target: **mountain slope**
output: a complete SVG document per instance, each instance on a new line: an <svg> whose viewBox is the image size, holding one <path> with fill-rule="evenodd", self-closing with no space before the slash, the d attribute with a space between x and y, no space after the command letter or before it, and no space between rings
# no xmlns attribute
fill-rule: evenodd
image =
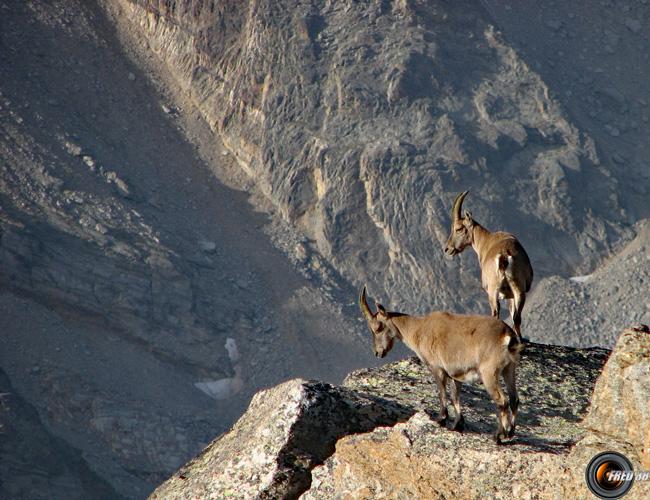
<svg viewBox="0 0 650 500"><path fill-rule="evenodd" d="M377 2L210 2L206 0L65 0L17 2L0 0L0 303L0 364L22 413L51 439L53 457L69 457L58 491L84 491L81 480L129 498L140 498L237 419L256 390L296 376L336 381L355 368L373 363L355 300L357 287L363 283L392 309L419 312L432 308L488 312L475 256L469 251L456 260L445 259L441 247L447 235L451 201L459 190L471 189L465 206L488 228L515 231L532 257L538 287L524 311L524 335L548 342L610 345L622 321L647 318L648 270L647 237L640 219L648 216L647 121L643 54L650 51L642 28L649 14L633 2L621 2L621 16L609 29L610 4L557 4L555 12L533 3L413 1ZM580 285L566 279L587 272L594 278ZM8 446L1 457L10 461L17 451Z"/></svg>
<svg viewBox="0 0 650 500"><path fill-rule="evenodd" d="M457 191L472 189L467 205L488 228L516 231L530 254L539 276L589 270L621 237L630 235L628 217L609 161L601 161L596 142L573 122L539 76L494 28L490 13L474 2L309 3L251 1L242 5L224 3L214 7L202 1L158 2L120 0L110 3L126 40L146 38L147 49L159 57L183 94L191 101L281 215L308 235L310 245L354 285L367 281L379 296L398 307L476 307L480 294L475 266L468 255L458 263L446 261L440 249L447 235L450 205Z"/></svg>
<svg viewBox="0 0 650 500"><path fill-rule="evenodd" d="M650 224L646 221L638 226L636 238L589 275L566 278L555 276L543 279L536 288L527 306L528 313L524 327L527 335L534 340L546 340L552 338L563 344L582 347L598 345L612 347L618 333L624 324L650 323Z"/></svg>
<svg viewBox="0 0 650 500"><path fill-rule="evenodd" d="M258 388L296 375L336 380L360 363L361 344L355 326L333 295L327 281L308 280L262 231L270 219L252 208L245 195L218 182L209 168L230 159L219 154L212 163L205 163L185 136L173 104L124 53L105 14L97 4L69 0L50 2L0 2L0 44L0 285L0 364L20 397L37 412L46 430L78 450L90 469L110 483L120 495L139 498L203 445L228 427ZM287 240L299 238L286 229Z"/></svg>

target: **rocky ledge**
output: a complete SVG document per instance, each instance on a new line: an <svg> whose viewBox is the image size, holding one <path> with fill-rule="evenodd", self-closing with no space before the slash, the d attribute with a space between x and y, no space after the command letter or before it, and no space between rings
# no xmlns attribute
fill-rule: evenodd
<svg viewBox="0 0 650 500"><path fill-rule="evenodd" d="M562 498L590 496L584 481L585 466L596 453L612 450L624 453L638 470L650 470L650 333L645 325L624 330L612 352L601 348L581 349L531 343L525 347L517 378L521 401L516 438L499 447L491 440L495 421L494 406L480 386L463 385L461 399L467 423L465 432L459 433L438 426L431 418L439 409L431 377L415 357L376 368L355 371L339 387L312 381L292 380L256 394L244 416L229 430L153 492L152 498L297 498L408 498ZM650 482L637 481L630 493L639 498L650 498Z"/></svg>

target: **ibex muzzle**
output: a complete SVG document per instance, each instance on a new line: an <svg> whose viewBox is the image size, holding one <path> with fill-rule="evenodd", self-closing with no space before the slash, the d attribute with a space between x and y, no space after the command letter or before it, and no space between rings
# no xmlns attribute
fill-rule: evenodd
<svg viewBox="0 0 650 500"><path fill-rule="evenodd" d="M445 252L449 255L453 256L463 251L468 246L472 244L470 228L466 225L465 220L461 215L461 209L463 201L469 192L470 191L464 191L456 197L452 210L452 220L451 231L445 247ZM467 213L468 217L471 221L471 214Z"/></svg>
<svg viewBox="0 0 650 500"><path fill-rule="evenodd" d="M373 341L375 357L384 358L388 352L392 349L395 337L387 324L387 313L381 304L376 303L377 313L373 314L368 306L366 298L366 288L364 287L360 295L359 302L361 309L370 329L373 334Z"/></svg>

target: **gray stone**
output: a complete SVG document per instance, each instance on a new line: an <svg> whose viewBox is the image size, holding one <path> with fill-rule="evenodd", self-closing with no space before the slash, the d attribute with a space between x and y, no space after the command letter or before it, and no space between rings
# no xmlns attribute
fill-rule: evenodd
<svg viewBox="0 0 650 500"><path fill-rule="evenodd" d="M564 345L582 346L601 345L609 347L613 346L621 324L638 322L643 323L650 323L650 311L639 297L646 297L650 275L650 267L648 258L638 258L635 262L634 257L647 257L650 246L650 225L647 221L638 225L636 238L623 247L602 266L591 274L567 279L559 276L553 276L540 280L534 293L526 305L522 327L525 336L537 341L550 341L551 337ZM586 325L579 334L569 333L566 328L574 325L585 324L586 318L603 318L598 325Z"/></svg>
<svg viewBox="0 0 650 500"><path fill-rule="evenodd" d="M645 470L650 469L650 407L647 403L650 399L650 330L646 324L638 324L625 331L619 338L612 354L596 385L591 403L590 412L584 423L585 427L594 432L612 436L619 440L633 445ZM639 404L645 400L647 404Z"/></svg>
<svg viewBox="0 0 650 500"><path fill-rule="evenodd" d="M646 128L639 107L648 100L638 60L648 59L647 41L626 27L572 3L573 22L560 2L550 10L533 2L504 3L431 2L426 9L414 2L261 2L246 4L194 2L108 0L100 3L111 15L77 0L57 0L55 9L39 1L3 11L6 71L1 112L7 125L0 134L0 281L5 299L16 291L68 318L118 329L126 341L188 380L187 390L161 391L160 399L172 409L188 393L207 399L190 385L196 380L234 377L222 339L236 336L247 367L245 391L317 370L330 379L365 360L357 351L354 298L347 289L367 281L389 305L412 313L437 308L487 312L474 259L447 260L440 250L449 229L449 204L458 190L472 189L467 208L488 227L516 232L532 255L538 287L524 312L524 334L562 342L611 345L621 323L646 320L647 247L635 246L640 261L613 253L631 236L630 226L647 214ZM80 444L91 470L102 471L119 491L133 494L135 484L154 483L193 446L179 436L202 443L214 434L192 435L193 422L156 418L156 409L132 412L133 401L118 398L105 404L104 412L123 434L106 431L98 441L86 441L89 419L86 386L101 376L93 370L59 386L59 401L44 407L45 390L31 400L50 426L73 417L75 432L54 432ZM108 165L119 165L128 188L97 186L105 171L97 160L97 177L80 171L59 137L69 137ZM305 282L258 234L260 227L289 255L300 240L307 246ZM236 188L253 189L252 204L267 214L238 217L247 210L207 175L208 167ZM222 429L243 410L243 401L211 408L209 430ZM73 476L41 475L61 489L41 497L88 496ZM31 359L17 370L23 376L38 362L42 370L22 386L68 368ZM429 424L421 413L404 428L424 444ZM210 259L196 244L201 235L218 237L220 254ZM128 70L147 59L157 64L139 68L154 85L132 85ZM103 335L98 329L75 353L102 361L94 344ZM162 101L170 115L189 104L182 124L160 119ZM158 190L157 209L124 196L127 190L145 197ZM587 283L565 283L567 276L590 274L606 256L605 265ZM625 138L613 145L603 123L614 125ZM266 320L239 324L239 318L267 310ZM20 463L14 470L32 479L37 466ZM600 59L604 44L617 51L609 66ZM114 388L138 400L136 376L132 386ZM562 21L557 31L543 25L549 15ZM28 496L2 490L6 476L1 477L0 498ZM157 91L168 78L173 90L161 97ZM116 362L105 378L112 380L122 367ZM237 161L222 161L219 152L227 149ZM11 346L15 323L2 333ZM554 70L538 64L549 57L557 63ZM213 205L202 189L223 198ZM615 148L626 161L621 167L612 156ZM521 19L541 19L521 30ZM483 408L473 417L481 430ZM108 72L97 60L107 61L116 70ZM58 107L48 107L48 98L61 99ZM581 43L565 43L567 33ZM249 287L236 287L239 276Z"/></svg>
<svg viewBox="0 0 650 500"><path fill-rule="evenodd" d="M377 496L417 498L474 498L488 494L498 496L508 492L516 497L535 494L552 497L582 496L585 490L584 475L568 473L576 468L581 471L593 455L611 448L623 451L635 465L648 468L647 424L650 383L648 328L644 325L623 333L611 357L605 349L578 349L529 343L523 351L517 377L521 400L516 437L508 446L494 445L490 432L494 417L493 402L477 387L463 385L461 397L467 425L463 434L442 428L430 418L438 409L430 375L416 357L350 374L341 388L295 380L256 394L248 410L232 429L211 444L157 489L150 498L226 497L234 494L246 498L293 498L303 493L306 499ZM636 493L650 492L650 484L639 485Z"/></svg>
<svg viewBox="0 0 650 500"><path fill-rule="evenodd" d="M68 498L95 498L99 500L109 500L123 498L99 474L92 471L81 452L68 444L59 436L54 435L36 410L19 393L4 372L0 369L0 452L0 497L9 499L30 498L60 498L65 489L64 496Z"/></svg>
<svg viewBox="0 0 650 500"><path fill-rule="evenodd" d="M128 198L130 195L129 187L125 181L119 177L117 173L113 171L109 171L105 173L106 182L112 183L116 187L116 191L123 197Z"/></svg>
<svg viewBox="0 0 650 500"><path fill-rule="evenodd" d="M632 18L627 18L624 22L626 27L631 31L634 33L638 33L642 28L642 24L638 19Z"/></svg>
<svg viewBox="0 0 650 500"><path fill-rule="evenodd" d="M531 433L518 429L521 436L508 446L498 447L471 431L462 434L441 430L430 418L428 412L419 411L410 419L391 428L379 428L371 433L345 437L338 441L335 453L312 472L312 488L302 497L306 499L378 496L393 498L454 498L469 499L481 497L544 498L581 498L589 496L584 477L585 466L595 454L616 449L630 459L635 470L648 470L648 436L642 435L647 429L649 387L648 352L650 348L650 335L624 332L595 387L592 406L585 421L586 429L576 419L561 414L566 397L561 373L545 370L541 376L552 380L556 386L546 392L531 414L536 415L541 425ZM640 481L633 486L634 498L646 498L650 493L650 482ZM582 365L565 356L566 368L571 371L583 369ZM580 386L584 393L579 399L590 398L592 383ZM551 443L561 446L555 450L546 446ZM552 439L544 428L549 430L558 437ZM578 416L584 415L587 401ZM578 402L569 396L571 406ZM593 365L594 376L600 369ZM536 437L541 439L537 444L532 444ZM526 411L521 407L522 421ZM579 431L572 435L571 428Z"/></svg>
<svg viewBox="0 0 650 500"><path fill-rule="evenodd" d="M550 29L554 31L558 31L561 27L562 25L561 21L555 19L551 19L546 21L546 26L550 28Z"/></svg>
<svg viewBox="0 0 650 500"><path fill-rule="evenodd" d="M68 153L74 156L80 156L82 153L82 148L78 145L70 141L66 141L64 145Z"/></svg>
<svg viewBox="0 0 650 500"><path fill-rule="evenodd" d="M128 198L130 195L130 191L128 186L126 182L118 177L113 181L116 187L119 194L123 197Z"/></svg>
<svg viewBox="0 0 650 500"><path fill-rule="evenodd" d="M200 241L199 242L199 246L201 250L202 251L209 254L215 253L216 251L217 246L215 242L207 240L202 240Z"/></svg>
<svg viewBox="0 0 650 500"><path fill-rule="evenodd" d="M295 498L309 488L312 468L332 453L337 438L351 433L367 431L379 425L388 425L406 417L407 412L397 404L384 401L377 397L358 394L345 388L337 388L324 383L293 380L256 394L244 415L230 431L213 442L198 456L186 465L153 492L150 498L155 499L198 497L226 498L233 495L242 498Z"/></svg>

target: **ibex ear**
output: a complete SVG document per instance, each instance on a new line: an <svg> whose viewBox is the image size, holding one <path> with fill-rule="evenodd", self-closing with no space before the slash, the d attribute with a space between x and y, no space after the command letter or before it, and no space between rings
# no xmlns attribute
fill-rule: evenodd
<svg viewBox="0 0 650 500"><path fill-rule="evenodd" d="M470 211L465 211L464 220L465 224L468 225L473 225L474 221L473 220L472 215Z"/></svg>
<svg viewBox="0 0 650 500"><path fill-rule="evenodd" d="M376 302L376 306L378 313L384 316L387 316L387 313L384 307L380 303Z"/></svg>

